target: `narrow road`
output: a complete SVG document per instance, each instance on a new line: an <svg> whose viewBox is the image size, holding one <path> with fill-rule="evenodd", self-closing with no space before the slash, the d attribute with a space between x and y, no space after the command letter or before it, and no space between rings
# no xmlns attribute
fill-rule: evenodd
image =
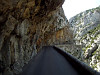
<svg viewBox="0 0 100 75"><path fill-rule="evenodd" d="M37 54L37 56L30 61L28 65L24 68L22 73L19 75L85 75L80 73L82 72L80 72L71 64L70 63L72 62L68 62L70 61L66 59L65 56L64 56L57 51L56 51L54 47L50 46L45 46L47 47L43 47L41 51ZM86 75L93 75L90 73L88 74ZM77 65L79 64L74 64Z"/></svg>

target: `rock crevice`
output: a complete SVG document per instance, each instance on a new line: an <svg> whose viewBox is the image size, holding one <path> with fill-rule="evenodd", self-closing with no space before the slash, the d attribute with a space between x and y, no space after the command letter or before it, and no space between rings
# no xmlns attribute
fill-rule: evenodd
<svg viewBox="0 0 100 75"><path fill-rule="evenodd" d="M0 69L2 69L0 72L1 75L13 75L18 74L22 71L22 67L26 64L27 64L30 59L34 56L35 56L42 46L49 45L59 44L64 42L66 41L70 41L74 38L73 37L69 29L68 21L67 20L64 14L62 7L61 7L64 1L65 0L0 0L0 38Z"/></svg>

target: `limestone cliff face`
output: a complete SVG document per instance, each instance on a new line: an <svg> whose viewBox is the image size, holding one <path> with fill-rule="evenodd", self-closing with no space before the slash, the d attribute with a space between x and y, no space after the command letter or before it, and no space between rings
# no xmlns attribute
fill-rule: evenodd
<svg viewBox="0 0 100 75"><path fill-rule="evenodd" d="M15 75L21 72L23 66L28 63L28 62L32 57L36 55L39 50L42 46L49 45L59 44L67 41L71 41L72 37L73 38L71 33L70 32L67 19L66 18L63 11L62 7L61 7L64 1L65 0L0 0L0 75Z"/></svg>
<svg viewBox="0 0 100 75"><path fill-rule="evenodd" d="M88 65L89 65L96 70L100 72L100 5L99 7L88 10L81 13L77 15L72 18L71 18L69 22L72 27L72 28L74 32L74 36L76 43L76 44L81 45L82 45L82 57L84 62L88 63Z"/></svg>

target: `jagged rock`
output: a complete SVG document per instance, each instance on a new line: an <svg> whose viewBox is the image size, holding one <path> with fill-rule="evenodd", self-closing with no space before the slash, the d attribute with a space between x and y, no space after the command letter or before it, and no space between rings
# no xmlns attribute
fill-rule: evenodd
<svg viewBox="0 0 100 75"><path fill-rule="evenodd" d="M13 72L10 70L11 69L7 67L4 72L3 75L13 75Z"/></svg>
<svg viewBox="0 0 100 75"><path fill-rule="evenodd" d="M73 37L71 32L69 29L69 27L68 22L64 14L62 7L61 7L64 1L65 0L0 0L0 59L3 63L4 68L2 73L6 75L6 74L15 75L21 72L24 65L27 64L30 59L34 56L35 56L42 46L49 45L59 44L68 41L72 41Z"/></svg>
<svg viewBox="0 0 100 75"><path fill-rule="evenodd" d="M97 55L100 55L100 47L99 49L100 43L100 5L99 7L84 11L85 12L82 12L77 15L73 17L69 20L69 24L70 24L72 28L70 29L72 29L74 33L73 32L74 36L74 39L76 43L76 44L81 45L82 45L82 55L81 59L82 57L84 62L85 62L93 68L97 70L98 71L100 71L98 67L97 66L99 60L100 62L100 57Z"/></svg>

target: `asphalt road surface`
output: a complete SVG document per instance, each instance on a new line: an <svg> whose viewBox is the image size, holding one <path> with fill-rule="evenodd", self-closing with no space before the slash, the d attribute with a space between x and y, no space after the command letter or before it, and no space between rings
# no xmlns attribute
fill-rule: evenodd
<svg viewBox="0 0 100 75"><path fill-rule="evenodd" d="M68 61L65 57L55 50L56 49L50 46L46 46L48 47L43 47L41 51L37 54L37 56L32 59L27 66L24 67L23 72L19 75L84 75L84 74L79 74L82 72L78 72L78 69L77 71L75 67L74 69L74 65L73 67L71 63L70 65L69 59ZM85 75L89 75L90 74L86 74ZM79 64L74 64L77 65ZM90 75L92 75L91 73Z"/></svg>

